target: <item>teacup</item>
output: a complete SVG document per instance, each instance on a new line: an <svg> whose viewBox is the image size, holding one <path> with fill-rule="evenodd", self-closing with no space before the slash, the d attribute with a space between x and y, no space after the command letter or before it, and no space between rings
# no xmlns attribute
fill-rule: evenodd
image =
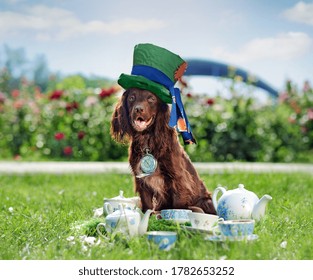
<svg viewBox="0 0 313 280"><path fill-rule="evenodd" d="M188 214L190 221L191 224L193 228L203 230L212 231L213 227L217 226L218 220L219 222L219 218L217 215L202 213L194 212L190 212L192 213L188 213Z"/></svg>
<svg viewBox="0 0 313 280"><path fill-rule="evenodd" d="M243 240L248 238L252 236L254 231L255 221L256 220L250 219L245 219L241 220L221 220L218 222L218 226L214 227L213 230L213 235L218 236L219 236L223 239L236 240Z"/></svg>
<svg viewBox="0 0 313 280"><path fill-rule="evenodd" d="M149 231L151 232L146 232L147 238L149 241L153 241L154 243L158 245L159 249L167 251L174 247L175 243L177 239L177 233L172 231Z"/></svg>
<svg viewBox="0 0 313 280"><path fill-rule="evenodd" d="M162 219L171 221L179 223L184 223L189 222L189 219L188 214L192 212L191 210L187 209L165 209L161 210L160 214L156 214L157 218L161 217Z"/></svg>

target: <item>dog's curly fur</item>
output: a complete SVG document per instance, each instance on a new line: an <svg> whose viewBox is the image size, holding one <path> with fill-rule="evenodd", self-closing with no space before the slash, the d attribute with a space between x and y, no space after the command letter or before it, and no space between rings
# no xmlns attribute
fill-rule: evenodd
<svg viewBox="0 0 313 280"><path fill-rule="evenodd" d="M170 113L169 106L161 101L157 96L150 91L134 88L125 91L115 108L112 118L111 127L111 135L116 141L125 143L130 142L129 153L129 161L135 180L135 190L140 196L143 210L152 209L159 211L163 209L198 209L206 213L216 214L211 198L211 194L200 179L196 170L179 142L176 130L168 125ZM135 177L142 172L140 168L140 162L145 152L146 147L156 159L158 163L156 171L151 175L141 178Z"/></svg>

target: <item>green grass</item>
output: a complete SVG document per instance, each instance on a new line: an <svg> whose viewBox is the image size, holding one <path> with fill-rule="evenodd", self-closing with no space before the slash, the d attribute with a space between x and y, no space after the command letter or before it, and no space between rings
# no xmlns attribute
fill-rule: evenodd
<svg viewBox="0 0 313 280"><path fill-rule="evenodd" d="M271 260L275 259L286 260L296 260L313 259L313 241L312 237L313 227L313 175L305 174L265 174L237 173L235 174L218 174L201 176L211 191L220 183L230 189L237 187L238 183L244 183L246 188L256 193L259 197L265 194L270 194L274 199L268 204L265 218L256 224L255 233L259 236L258 240L251 242L232 242L218 243L204 240L204 235L189 232L180 227L156 220L153 215L149 222L149 230L162 229L176 230L178 234L178 240L174 248L168 252L158 250L154 245L147 242L145 236L129 239L122 236L115 236L106 240L98 237L94 227L105 218L93 218L93 210L102 206L104 197L112 197L117 196L120 189L124 190L125 197L129 197L134 195L131 175L108 174L98 175L0 175L0 259L45 259L49 260L54 259L62 260L67 259L180 259L223 259L240 260L253 259ZM86 236L95 236L95 245L90 245L86 240Z"/></svg>

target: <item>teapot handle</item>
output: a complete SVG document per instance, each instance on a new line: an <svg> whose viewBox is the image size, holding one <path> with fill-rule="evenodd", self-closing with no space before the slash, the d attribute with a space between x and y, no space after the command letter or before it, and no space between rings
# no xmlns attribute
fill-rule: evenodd
<svg viewBox="0 0 313 280"><path fill-rule="evenodd" d="M107 202L105 204L104 202L104 207L103 207L105 215L109 215L109 214L113 213L113 208L111 204Z"/></svg>
<svg viewBox="0 0 313 280"><path fill-rule="evenodd" d="M98 232L99 236L104 237L102 238L107 239L107 236L104 235L100 229L102 227L104 227L107 232L112 232L113 229L107 224L105 223L99 223L96 228L97 232Z"/></svg>
<svg viewBox="0 0 313 280"><path fill-rule="evenodd" d="M223 195L226 191L227 190L223 187L220 186L218 187L214 190L212 197L212 201L215 209L217 212L217 207L218 203L217 198L218 193L221 191Z"/></svg>

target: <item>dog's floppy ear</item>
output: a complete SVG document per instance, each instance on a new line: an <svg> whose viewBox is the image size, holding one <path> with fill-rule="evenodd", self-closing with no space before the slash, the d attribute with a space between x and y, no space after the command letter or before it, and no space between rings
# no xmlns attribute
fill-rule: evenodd
<svg viewBox="0 0 313 280"><path fill-rule="evenodd" d="M129 114L127 105L127 101L128 91L125 91L122 96L118 102L112 115L111 126L111 135L112 137L115 141L123 143L128 141L129 139L131 128L130 129L129 118Z"/></svg>

